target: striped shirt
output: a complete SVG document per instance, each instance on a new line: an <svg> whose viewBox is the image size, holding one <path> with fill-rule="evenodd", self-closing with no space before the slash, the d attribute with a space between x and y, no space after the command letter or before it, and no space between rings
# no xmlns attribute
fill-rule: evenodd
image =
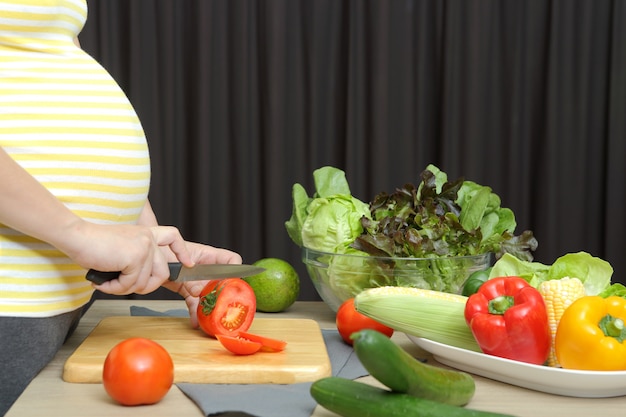
<svg viewBox="0 0 626 417"><path fill-rule="evenodd" d="M102 67L72 42L83 27L87 14L86 0L0 0L0 146L18 163L49 190L71 210L83 218L96 223L135 223L147 197L150 178L149 155L143 130L135 112L122 90ZM0 224L0 316L45 317L73 310L88 302L92 294L92 286L84 279L85 271L53 247Z"/></svg>

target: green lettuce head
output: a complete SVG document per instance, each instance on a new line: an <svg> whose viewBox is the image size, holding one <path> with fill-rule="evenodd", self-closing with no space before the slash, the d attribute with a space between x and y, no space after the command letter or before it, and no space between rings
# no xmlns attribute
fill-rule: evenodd
<svg viewBox="0 0 626 417"><path fill-rule="evenodd" d="M308 205L308 215L302 226L302 242L304 247L320 251L336 253L343 253L349 244L363 232L360 220L362 216L369 216L369 206L355 198L341 195L328 198L316 198Z"/></svg>
<svg viewBox="0 0 626 417"><path fill-rule="evenodd" d="M304 188L299 184L295 184L292 191L293 205L292 216L285 224L289 236L297 245L319 251L335 253L344 253L357 236L363 232L361 221L362 216L370 217L369 205L352 196L344 172L334 167L323 167L314 171L313 175L316 189L314 196L309 198Z"/></svg>

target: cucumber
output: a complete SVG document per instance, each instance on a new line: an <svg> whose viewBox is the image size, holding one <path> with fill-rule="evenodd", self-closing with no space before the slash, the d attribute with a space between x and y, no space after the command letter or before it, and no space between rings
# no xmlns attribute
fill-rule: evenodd
<svg viewBox="0 0 626 417"><path fill-rule="evenodd" d="M438 367L421 362L408 353L382 333L369 329L365 329L350 335L353 342L353 347L359 359L370 375L395 392L404 393L418 397L457 406L465 405L470 401L475 392L475 383L473 377L467 373Z"/></svg>
<svg viewBox="0 0 626 417"><path fill-rule="evenodd" d="M328 410L344 417L479 417L512 417L507 415L476 410L455 406L400 393L390 391L363 383L338 377L327 377L315 381L310 388L310 393L317 403Z"/></svg>

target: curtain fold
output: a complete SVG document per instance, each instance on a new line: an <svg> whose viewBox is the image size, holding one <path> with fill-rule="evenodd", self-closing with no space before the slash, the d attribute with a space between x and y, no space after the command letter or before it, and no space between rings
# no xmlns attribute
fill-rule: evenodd
<svg viewBox="0 0 626 417"><path fill-rule="evenodd" d="M626 138L626 41L624 25L624 18L626 14L626 4L622 2L615 2L611 11L612 17L610 24L610 57L609 61L607 99L608 107L605 117L607 141L607 146L605 150L606 165L603 175L609 180L597 185L603 189L604 196L602 207L601 220L597 225L601 241L600 246L601 253L614 264L617 274L616 278L621 282L626 283L626 261L623 254L626 243L626 218L623 214L626 206Z"/></svg>
<svg viewBox="0 0 626 417"><path fill-rule="evenodd" d="M418 183L420 172L431 162L447 172L452 179L462 177L490 186L515 213L519 230L532 229L540 244L535 259L548 264L567 252L585 251L608 260L615 269L614 280L626 282L626 224L623 213L626 197L626 43L626 7L621 1L530 0L526 1L326 0L89 0L89 21L80 37L83 47L107 68L127 92L143 123L149 142L154 169L150 198L161 223L177 225L187 238L237 250L248 263L262 257L280 257L293 263L303 278L302 299L318 299L300 260L299 250L288 238L283 224L291 215L291 187L297 181L313 192L312 171L326 164L345 169L353 194L364 201L409 182Z"/></svg>

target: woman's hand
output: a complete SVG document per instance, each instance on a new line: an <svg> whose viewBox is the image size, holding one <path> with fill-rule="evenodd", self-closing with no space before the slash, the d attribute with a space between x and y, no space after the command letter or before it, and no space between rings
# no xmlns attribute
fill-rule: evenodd
<svg viewBox="0 0 626 417"><path fill-rule="evenodd" d="M121 271L119 278L94 287L103 292L111 294L124 295L133 293L146 294L155 290L168 280L169 271L165 249L186 266L193 266L194 262L185 242L177 228L169 226L111 225L101 225L79 220L66 232L66 238L57 246L82 267L103 271Z"/></svg>

